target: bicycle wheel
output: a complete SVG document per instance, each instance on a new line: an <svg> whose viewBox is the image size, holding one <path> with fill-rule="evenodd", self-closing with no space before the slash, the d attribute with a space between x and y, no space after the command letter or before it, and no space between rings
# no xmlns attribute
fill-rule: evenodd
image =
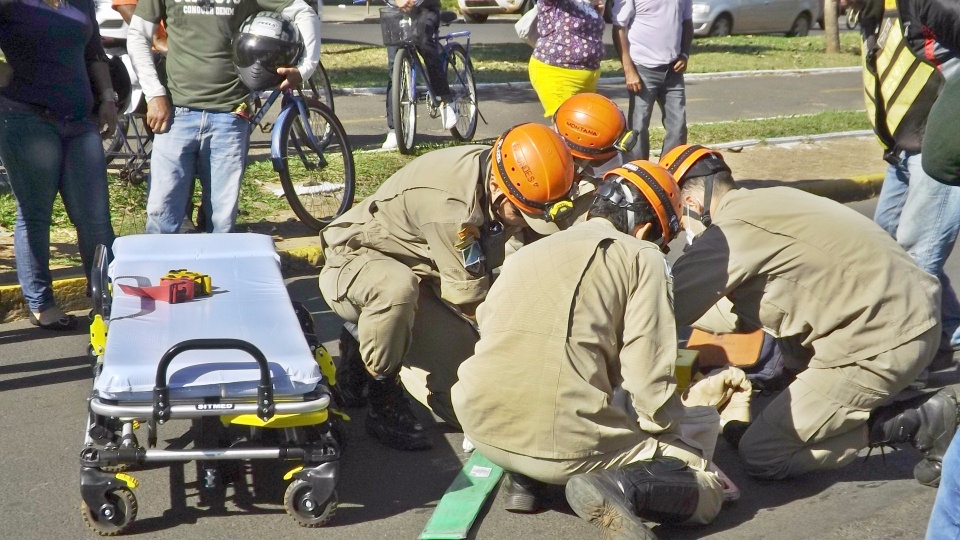
<svg viewBox="0 0 960 540"><path fill-rule="evenodd" d="M301 114L288 114L281 125L281 157L285 165L279 173L284 193L292 209L301 221L316 231L320 230L352 206L355 190L354 163L351 148L342 124L327 106L315 100L307 100L309 130L315 135L312 139L306 131ZM318 135L323 133L328 134L322 141Z"/></svg>
<svg viewBox="0 0 960 540"><path fill-rule="evenodd" d="M329 107L332 112L335 111L333 93L328 75L322 63L319 63L314 73L307 82L305 90L309 90L305 96L320 101Z"/></svg>
<svg viewBox="0 0 960 540"><path fill-rule="evenodd" d="M410 154L414 148L416 132L417 115L416 110L416 82L410 50L401 47L397 52L395 57L392 76L391 99L391 107L398 147L398 151L402 154Z"/></svg>
<svg viewBox="0 0 960 540"><path fill-rule="evenodd" d="M125 135L129 126L129 115L121 114L118 118L117 126L112 136L103 140L103 146L106 163L108 166L113 160L117 158L123 148Z"/></svg>
<svg viewBox="0 0 960 540"><path fill-rule="evenodd" d="M447 48L447 63L446 68L447 80L454 100L458 115L457 124L450 131L454 138L460 142L472 140L476 130L478 117L476 89L472 65L465 49L458 43L451 43Z"/></svg>

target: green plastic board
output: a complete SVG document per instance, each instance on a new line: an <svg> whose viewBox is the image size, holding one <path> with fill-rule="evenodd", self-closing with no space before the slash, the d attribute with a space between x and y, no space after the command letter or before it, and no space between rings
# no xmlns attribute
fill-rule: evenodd
<svg viewBox="0 0 960 540"><path fill-rule="evenodd" d="M418 538L422 540L465 539L488 496L497 484L503 473L503 469L492 463L475 450L469 459L440 500L425 528Z"/></svg>

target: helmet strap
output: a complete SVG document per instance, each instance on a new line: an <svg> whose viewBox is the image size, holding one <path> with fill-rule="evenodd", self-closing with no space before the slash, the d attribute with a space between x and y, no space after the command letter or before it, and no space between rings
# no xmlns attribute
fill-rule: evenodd
<svg viewBox="0 0 960 540"><path fill-rule="evenodd" d="M712 174L705 179L704 186L704 202L702 214L700 221L705 227L709 227L712 222L710 215L710 207L712 199L713 189L714 187Z"/></svg>

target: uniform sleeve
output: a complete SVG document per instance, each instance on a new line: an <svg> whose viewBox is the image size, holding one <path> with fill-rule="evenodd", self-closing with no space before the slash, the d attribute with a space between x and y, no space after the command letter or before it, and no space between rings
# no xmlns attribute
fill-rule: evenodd
<svg viewBox="0 0 960 540"><path fill-rule="evenodd" d="M661 433L671 428L678 419L674 407L668 406L674 400L676 387L675 368L677 357L677 336L670 299L670 279L665 262L659 251L652 249L644 249L638 255L634 267L629 269L635 276L635 283L627 299L624 316L623 343L620 355L622 386L631 395L634 408L638 414L639 428L648 433Z"/></svg>
<svg viewBox="0 0 960 540"><path fill-rule="evenodd" d="M682 9L681 17L681 21L685 21L692 20L692 6L693 0L683 0L681 5Z"/></svg>
<svg viewBox="0 0 960 540"><path fill-rule="evenodd" d="M614 0L613 5L613 12L612 16L613 24L625 28L629 27L633 20L635 15L635 5L634 0Z"/></svg>
<svg viewBox="0 0 960 540"><path fill-rule="evenodd" d="M710 308L749 277L747 269L733 255L729 240L731 233L715 225L705 231L673 265L674 307L677 325L684 326L689 325L701 317ZM735 229L735 225L731 225L729 229Z"/></svg>
<svg viewBox="0 0 960 540"><path fill-rule="evenodd" d="M421 233L429 248L440 275L441 289L441 298L457 306L480 301L485 297L490 285L489 277L486 271L472 273L466 269L462 251L456 247L462 241L457 233L469 225L462 222L429 222L421 226Z"/></svg>

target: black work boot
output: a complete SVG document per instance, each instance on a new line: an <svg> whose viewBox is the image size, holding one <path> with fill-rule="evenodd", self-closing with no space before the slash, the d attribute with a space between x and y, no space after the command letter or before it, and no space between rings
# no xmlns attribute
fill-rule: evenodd
<svg viewBox="0 0 960 540"><path fill-rule="evenodd" d="M427 450L433 447L429 434L416 418L404 393L403 387L398 377L373 377L368 384L368 398L369 406L366 427L367 432L387 446L401 450Z"/></svg>
<svg viewBox="0 0 960 540"><path fill-rule="evenodd" d="M575 513L600 529L605 540L634 539L655 540L656 536L643 523L644 519L661 523L682 523L694 515L699 501L699 489L695 472L679 459L664 457L629 464L617 469L597 471L572 477L565 486L566 499Z"/></svg>
<svg viewBox="0 0 960 540"><path fill-rule="evenodd" d="M546 485L519 473L507 472L502 487L504 495L504 506L507 511L518 513L533 513L541 509L540 498L541 491Z"/></svg>
<svg viewBox="0 0 960 540"><path fill-rule="evenodd" d="M367 403L367 387L372 378L366 369L361 356L358 342L348 328L344 327L341 329L340 344L340 363L336 372L336 384L333 389L337 396L340 404L344 407L361 407Z"/></svg>
<svg viewBox="0 0 960 540"><path fill-rule="evenodd" d="M879 446L908 442L923 454L924 458L914 469L914 476L922 484L937 488L940 480L942 459L956 431L958 422L958 407L956 398L949 390L942 389L935 393L923 395L903 401L894 402L876 409L872 413L868 421L870 446Z"/></svg>

